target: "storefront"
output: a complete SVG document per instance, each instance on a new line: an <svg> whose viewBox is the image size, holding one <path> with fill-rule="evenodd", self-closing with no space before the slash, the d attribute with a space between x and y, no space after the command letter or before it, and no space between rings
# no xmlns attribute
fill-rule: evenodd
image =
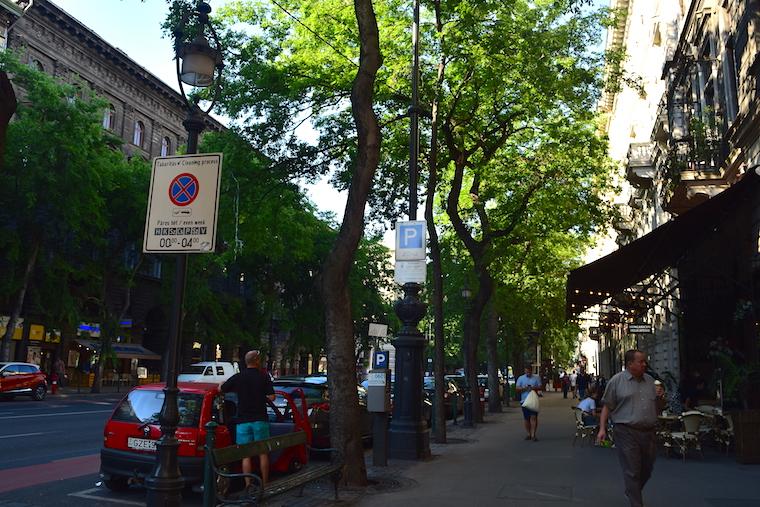
<svg viewBox="0 0 760 507"><path fill-rule="evenodd" d="M106 360L103 376L104 385L133 385L138 383L138 368L149 366L150 371L160 369L161 356L147 349L140 344L117 342L111 344L111 351L110 358ZM101 348L101 342L82 338L76 338L67 354L67 374L77 382L91 384L98 355Z"/></svg>
<svg viewBox="0 0 760 507"><path fill-rule="evenodd" d="M604 362L621 368L623 348L635 346L649 353L651 365L661 371L670 363L676 381L696 371L711 382L715 391L721 371L715 347L722 347L735 357L748 361L756 360L758 353L757 337L760 316L760 177L752 170L732 187L608 255L570 272L567 284L567 316L573 319L584 311L596 316L599 328L601 356L612 355Z"/></svg>

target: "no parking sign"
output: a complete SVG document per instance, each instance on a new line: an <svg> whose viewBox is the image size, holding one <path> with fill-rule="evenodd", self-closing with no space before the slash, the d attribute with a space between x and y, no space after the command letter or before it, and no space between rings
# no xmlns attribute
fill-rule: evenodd
<svg viewBox="0 0 760 507"><path fill-rule="evenodd" d="M154 158L146 221L143 251L147 253L186 253L213 252L215 247L216 223L221 175L222 153L198 154Z"/></svg>

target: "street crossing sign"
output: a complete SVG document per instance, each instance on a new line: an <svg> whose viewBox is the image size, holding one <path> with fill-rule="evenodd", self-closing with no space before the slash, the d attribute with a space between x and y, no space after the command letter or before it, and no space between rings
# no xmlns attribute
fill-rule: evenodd
<svg viewBox="0 0 760 507"><path fill-rule="evenodd" d="M215 247L216 226L221 175L222 153L196 154L155 158L153 163L144 236L143 253L204 253L213 252Z"/></svg>

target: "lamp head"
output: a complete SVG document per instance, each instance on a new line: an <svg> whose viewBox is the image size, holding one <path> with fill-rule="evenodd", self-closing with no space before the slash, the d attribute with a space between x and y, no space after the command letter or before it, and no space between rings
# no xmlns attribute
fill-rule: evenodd
<svg viewBox="0 0 760 507"><path fill-rule="evenodd" d="M182 62L180 74L180 78L182 82L192 86L205 88L209 86L213 83L216 67L220 65L222 60L220 52L209 45L208 41L204 35L200 33L191 42L183 44L178 51L178 55Z"/></svg>

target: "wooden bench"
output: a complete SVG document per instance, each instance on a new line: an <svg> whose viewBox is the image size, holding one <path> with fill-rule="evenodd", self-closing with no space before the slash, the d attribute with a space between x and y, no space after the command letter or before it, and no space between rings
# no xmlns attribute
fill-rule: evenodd
<svg viewBox="0 0 760 507"><path fill-rule="evenodd" d="M335 498L338 501L338 484L342 475L342 465L334 463L309 463L297 471L271 480L262 491L260 476L256 474L234 473L228 472L226 467L247 457L254 458L259 455L305 444L308 451L331 452L335 449L321 449L311 448L307 443L306 432L297 431L246 444L217 448L207 454L209 461L206 473L213 473L214 477L207 477L205 482L213 491L204 493L204 507L247 504L256 505L262 501L293 489L300 488L299 496L302 496L304 487L309 483L329 476L333 482ZM250 477L253 481L250 486L239 492L230 492L231 480L238 478L244 479Z"/></svg>

